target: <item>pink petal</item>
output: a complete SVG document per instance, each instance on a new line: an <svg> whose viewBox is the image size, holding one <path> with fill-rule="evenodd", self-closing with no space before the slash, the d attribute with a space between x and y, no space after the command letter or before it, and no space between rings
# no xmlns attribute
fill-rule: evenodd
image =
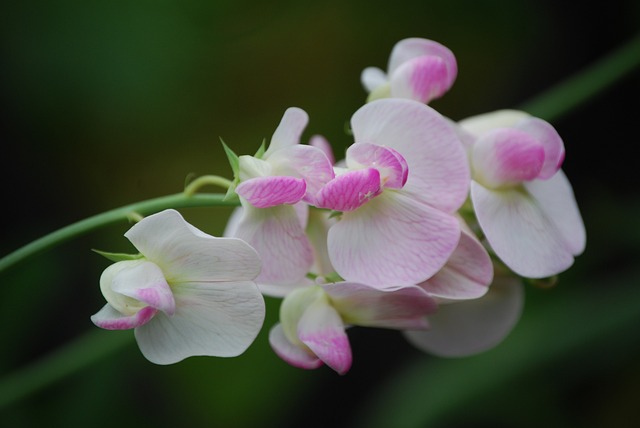
<svg viewBox="0 0 640 428"><path fill-rule="evenodd" d="M408 38L400 41L393 47L390 57L388 67L388 74L391 75L403 64L413 59L426 56L437 57L443 61L447 70L447 79L442 82L447 89L451 87L457 76L457 63L453 52L445 46L437 42L431 40L419 38Z"/></svg>
<svg viewBox="0 0 640 428"><path fill-rule="evenodd" d="M295 367L305 369L315 369L325 364L316 355L306 349L296 346L289 342L284 333L281 324L277 324L269 331L269 343L276 354L287 363Z"/></svg>
<svg viewBox="0 0 640 428"><path fill-rule="evenodd" d="M147 216L124 234L147 259L161 266L168 282L172 284L181 282L200 281L252 280L259 274L261 266L257 252L245 242L232 238L218 238L208 235L186 222L176 210L166 210L159 213Z"/></svg>
<svg viewBox="0 0 640 428"><path fill-rule="evenodd" d="M132 315L128 316L122 314L116 310L111 305L106 304L102 309L91 317L91 321L98 327L109 330L125 330L135 328L143 325L149 322L158 312L158 310L151 307L144 307Z"/></svg>
<svg viewBox="0 0 640 428"><path fill-rule="evenodd" d="M478 298L486 294L489 285L493 279L493 264L487 251L472 233L463 228L460 239L457 247L443 268L435 275L419 285L431 295L440 299L451 300L462 300Z"/></svg>
<svg viewBox="0 0 640 428"><path fill-rule="evenodd" d="M443 357L461 357L480 353L496 346L509 334L519 319L521 314L524 298L524 288L517 278L497 278L486 295L479 299L463 301L440 306L439 311L428 318L432 328L427 331L405 331L405 337L416 347L426 352Z"/></svg>
<svg viewBox="0 0 640 428"><path fill-rule="evenodd" d="M344 282L321 285L323 289L329 294L333 306L339 313L343 321L348 324L363 326L400 329L422 329L428 326L425 316L435 311L437 307L436 301L418 286L392 287L383 290L363 284Z"/></svg>
<svg viewBox="0 0 640 428"><path fill-rule="evenodd" d="M298 337L308 347L327 365L340 374L344 374L350 369L352 361L352 357L350 345L341 318L334 308L329 305L322 299L318 299L308 306L298 324Z"/></svg>
<svg viewBox="0 0 640 428"><path fill-rule="evenodd" d="M584 250L586 243L586 233L584 224L570 183L562 170L558 170L558 172L551 178L547 180L535 180L531 182L525 183L525 188L535 200L537 205L543 213L546 219L551 222L562 239L567 250L574 256L581 254Z"/></svg>
<svg viewBox="0 0 640 428"><path fill-rule="evenodd" d="M544 147L534 138L527 133L519 130L506 128L499 128L488 133L478 139L473 148L472 160L475 180L490 188L496 188L506 185L511 185L534 179L540 174L545 160Z"/></svg>
<svg viewBox="0 0 640 428"><path fill-rule="evenodd" d="M403 189L410 193L419 200L432 206L448 212L455 212L467 198L470 174L467 156L455 129L451 123L430 107L411 100L399 99L382 99L365 104L352 116L351 123L356 143L369 143L389 147L397 151L407 162L409 173L407 181Z"/></svg>
<svg viewBox="0 0 640 428"><path fill-rule="evenodd" d="M339 274L348 281L357 282L379 287L412 285L422 282L441 269L457 245L460 235L460 225L455 217L417 201L402 191L387 190L356 211L344 213L341 219L330 229L328 239L328 248L331 261Z"/></svg>
<svg viewBox="0 0 640 428"><path fill-rule="evenodd" d="M299 144L301 136L309 120L307 113L302 109L295 107L291 107L286 110L281 120L272 137L268 148L263 157L263 159L268 159L272 153L284 147Z"/></svg>
<svg viewBox="0 0 640 428"><path fill-rule="evenodd" d="M245 203L243 207L243 216L237 226L235 237L243 240L256 250L262 260L262 269L260 275L256 278L256 282L268 284L288 284L297 283L306 276L313 262L313 251L294 207L290 205L282 205L270 208L257 208Z"/></svg>
<svg viewBox="0 0 640 428"><path fill-rule="evenodd" d="M495 191L486 188L474 181L471 186L471 197L477 218L487 240L498 257L512 270L523 277L542 278L556 275L571 266L573 262L573 252L563 238L563 234L547 216L534 198L518 189Z"/></svg>
<svg viewBox="0 0 640 428"><path fill-rule="evenodd" d="M272 168L273 175L285 175L299 178L305 181L306 187L305 200L312 202L317 192L328 182L335 177L332 163L321 149L315 147L303 145L295 145L276 151L269 157L268 161Z"/></svg>
<svg viewBox="0 0 640 428"><path fill-rule="evenodd" d="M254 340L262 327L265 314L264 300L255 284L250 281L236 281L232 282L200 283L181 284L174 288L177 309L173 318L160 313L149 322L135 330L136 339L143 354L150 361L157 364L172 364L191 356L205 356L232 357L243 353Z"/></svg>
<svg viewBox="0 0 640 428"><path fill-rule="evenodd" d="M398 152L393 149L372 144L364 143L355 143L348 148L346 155L346 162L349 168L374 168L378 170L380 174L380 180L384 187L389 188L402 188L406 182L408 177L408 166L406 160Z"/></svg>
<svg viewBox="0 0 640 428"><path fill-rule="evenodd" d="M560 168L564 159L565 154L564 143L554 127L545 121L534 117L529 117L519 121L515 126L518 129L524 131L535 138L544 148L545 158L544 162L538 178L545 179L552 177Z"/></svg>
<svg viewBox="0 0 640 428"><path fill-rule="evenodd" d="M306 192L306 185L304 180L297 178L286 176L269 176L267 177L257 177L241 182L236 188L236 193L247 200L250 204L257 208L267 208L283 204L294 204L301 200Z"/></svg>
<svg viewBox="0 0 640 428"><path fill-rule="evenodd" d="M316 201L314 205L319 208L324 208L339 211L351 211L355 210L379 194L381 190L380 185L380 174L375 168L365 168L365 169L350 171L340 175L325 185L318 193L316 197Z"/></svg>
<svg viewBox="0 0 640 428"><path fill-rule="evenodd" d="M446 63L442 58L435 56L422 56L410 60L400 65L391 76L391 97L406 98L424 103L428 103L432 100L440 97L451 88L449 83L452 83Z"/></svg>

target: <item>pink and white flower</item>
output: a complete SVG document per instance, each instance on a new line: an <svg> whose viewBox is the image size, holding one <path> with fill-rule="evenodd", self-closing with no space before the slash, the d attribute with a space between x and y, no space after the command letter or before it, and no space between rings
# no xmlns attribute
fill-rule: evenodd
<svg viewBox="0 0 640 428"><path fill-rule="evenodd" d="M576 256L583 252L586 241L585 228L570 183L560 168L565 156L564 144L557 132L549 123L519 111L503 110L466 119L459 123L463 132L467 133L472 143L469 150L473 178L470 195L478 222L491 247L496 254L508 267L521 276L533 278L543 278L558 274L571 266Z"/></svg>
<svg viewBox="0 0 640 428"><path fill-rule="evenodd" d="M409 38L399 41L392 50L386 72L376 67L369 67L363 70L361 77L362 84L370 94L368 101L386 97L411 99L424 103L428 103L432 100L440 97L450 89L457 77L457 62L451 50L441 44L431 40L419 38Z"/></svg>
<svg viewBox="0 0 640 428"><path fill-rule="evenodd" d="M124 234L142 254L115 263L105 270L100 279L100 288L108 303L90 319L101 328L112 330L135 329L135 336L140 350L147 359L157 364L173 364L187 357L200 355L226 357L239 355L252 343L260 330L265 316L264 300L253 280L260 272L260 260L257 253L246 242L233 238L218 238L208 235L191 225L176 210L167 210L144 218Z"/></svg>
<svg viewBox="0 0 640 428"><path fill-rule="evenodd" d="M404 330L409 329L414 330L428 327L425 315L434 311L436 307L435 301L423 290L417 286L401 287L393 287L383 290L357 283L342 282L314 286L296 289L286 296L280 307L280 323L275 325L270 331L269 340L274 351L286 362L296 367L307 369L315 369L325 364L340 374L344 374L350 369L352 362L352 354L346 330L349 326L363 326Z"/></svg>
<svg viewBox="0 0 640 428"><path fill-rule="evenodd" d="M455 214L467 197L470 175L466 154L453 126L432 108L414 101L399 99L385 99L366 104L353 115L351 122L355 143L346 151L345 168L336 168L336 177L321 188L315 198L316 206L342 212L337 222L330 228L328 238L328 251L331 262L339 275L346 280L381 287L392 285L412 285L422 282L441 269L458 244L461 229Z"/></svg>
<svg viewBox="0 0 640 428"><path fill-rule="evenodd" d="M307 204L323 185L334 177L333 166L322 150L312 146L299 144L300 137L308 121L307 113L298 108L288 108L270 141L268 149L261 157L239 156L239 183L234 191L240 196L242 210L234 224L226 233L244 240L256 249L263 261L263 269L257 280L260 285L264 284L269 294L284 295L288 287L299 282L308 272L313 262L313 252L305 231Z"/></svg>

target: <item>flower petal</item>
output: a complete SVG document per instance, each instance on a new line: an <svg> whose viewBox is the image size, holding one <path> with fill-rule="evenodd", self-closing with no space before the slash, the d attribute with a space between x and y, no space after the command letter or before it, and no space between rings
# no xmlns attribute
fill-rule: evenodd
<svg viewBox="0 0 640 428"><path fill-rule="evenodd" d="M359 170L349 171L337 176L337 177L325 185L318 193L316 197L315 206L319 208L324 208L339 211L351 211L355 210L380 193L380 174L376 168L366 168Z"/></svg>
<svg viewBox="0 0 640 428"><path fill-rule="evenodd" d="M306 185L304 180L288 176L270 176L266 177L258 177L250 179L240 183L236 188L236 193L247 200L250 204L257 208L267 208L283 204L294 204L300 201L304 196L306 192Z"/></svg>
<svg viewBox="0 0 640 428"><path fill-rule="evenodd" d="M518 110L504 109L470 117L462 120L458 122L458 125L466 132L477 138L494 129L499 128L507 128L515 126L520 120L531 117L529 114Z"/></svg>
<svg viewBox="0 0 640 428"><path fill-rule="evenodd" d="M91 321L98 327L109 330L125 330L135 328L143 325L149 322L158 312L158 310L148 306L143 308L131 315L124 315L115 309L108 303L98 312L91 316Z"/></svg>
<svg viewBox="0 0 640 428"><path fill-rule="evenodd" d="M352 354L348 338L342 321L337 311L327 303L325 299L317 299L307 307L298 324L298 337L308 347L327 365L340 374L344 374L350 369L352 361Z"/></svg>
<svg viewBox="0 0 640 428"><path fill-rule="evenodd" d="M380 68L374 67L366 67L361 74L361 82L366 90L370 92L387 83L388 79L386 74Z"/></svg>
<svg viewBox="0 0 640 428"><path fill-rule="evenodd" d="M259 209L243 203L243 217L238 223L235 236L247 243L256 250L262 260L262 270L256 279L257 283L272 284L288 284L297 283L306 276L313 261L313 251L301 225L295 208L290 205L282 205L270 208Z"/></svg>
<svg viewBox="0 0 640 428"><path fill-rule="evenodd" d="M322 285L322 287L329 296L333 307L337 310L344 322L348 324L362 326L401 329L419 329L426 328L428 324L425 316L437 310L437 303L424 290L417 286L395 287L383 290L359 283L340 282Z"/></svg>
<svg viewBox="0 0 640 428"><path fill-rule="evenodd" d="M547 216L537 202L530 195L518 188L498 191L488 189L473 181L471 185L471 197L478 221L489 243L497 255L511 270L522 276L532 278L540 278L552 276L566 270L573 262L572 252L563 239L563 234Z"/></svg>
<svg viewBox="0 0 640 428"><path fill-rule="evenodd" d="M460 234L460 225L455 217L414 200L400 190L387 190L356 211L344 213L339 221L329 230L328 245L330 259L337 272L347 281L363 283L378 287L413 285L422 282L441 269L457 245Z"/></svg>
<svg viewBox="0 0 640 428"><path fill-rule="evenodd" d="M265 314L264 300L255 284L250 281L237 281L233 282L201 283L185 283L174 287L174 294L176 301L176 313L172 318L160 313L148 323L136 329L135 333L138 344L144 356L149 360L157 364L172 364L191 356L207 356L230 357L243 353L254 340L262 326Z"/></svg>
<svg viewBox="0 0 640 428"><path fill-rule="evenodd" d="M162 271L156 264L143 260L133 260L115 263L120 266L115 275L105 274L101 275L101 288L106 299L115 309L124 314L129 313L130 300L118 298L117 294L122 295L137 301L132 305L134 311L142 303L146 306L150 306L172 316L175 311L175 301L170 287L166 280ZM113 292L113 296L107 293L108 288Z"/></svg>
<svg viewBox="0 0 640 428"><path fill-rule="evenodd" d="M426 56L430 56L440 58L446 66L448 79L443 82L447 89L451 87L457 76L457 63L453 52L445 46L437 42L431 40L420 38L407 38L396 43L392 50L389 61L388 68L389 75L392 75L403 64L415 58Z"/></svg>
<svg viewBox="0 0 640 428"><path fill-rule="evenodd" d="M544 164L538 178L545 179L552 177L560 168L564 159L565 153L564 144L560 136L552 125L543 120L532 117L522 119L515 125L517 129L524 131L535 138L544 148L545 157Z"/></svg>
<svg viewBox="0 0 640 428"><path fill-rule="evenodd" d="M440 97L450 89L452 81L449 75L449 70L446 63L442 58L435 56L420 56L412 59L403 63L395 70L391 76L391 97L406 98L424 103L428 103L432 100Z"/></svg>
<svg viewBox="0 0 640 428"><path fill-rule="evenodd" d="M335 157L333 153L333 150L329 142L324 136L320 135L313 135L310 139L309 144L310 146L318 148L323 151L323 152L329 161L332 166L335 162Z"/></svg>
<svg viewBox="0 0 640 428"><path fill-rule="evenodd" d="M171 284L182 282L252 280L257 276L261 268L259 256L247 243L235 238L218 238L208 235L186 222L176 210L166 210L159 213L148 216L133 226L125 235L148 260L154 262L163 270L166 280Z"/></svg>
<svg viewBox="0 0 640 428"><path fill-rule="evenodd" d="M512 185L535 179L539 175L545 161L545 154L544 147L536 139L525 132L516 129L500 128L489 132L478 139L473 147L472 162L475 180L490 188L497 188L504 185Z"/></svg>
<svg viewBox="0 0 640 428"><path fill-rule="evenodd" d="M432 328L427 331L404 331L405 337L414 345L425 352L444 357L460 357L476 354L494 347L508 335L520 318L524 299L524 287L517 278L497 278L490 287L488 293L480 299L468 300L440 306L437 312L428 318Z"/></svg>
<svg viewBox="0 0 640 428"><path fill-rule="evenodd" d="M419 285L431 295L442 300L462 300L478 298L486 294L489 285L493 279L493 264L487 251L473 234L463 227L459 242L457 247L443 268L435 275Z"/></svg>
<svg viewBox="0 0 640 428"><path fill-rule="evenodd" d="M269 147L264 154L263 159L267 160L272 153L284 147L299 144L301 135L308 123L309 118L307 113L302 109L295 107L290 107L285 112L270 141Z"/></svg>
<svg viewBox="0 0 640 428"><path fill-rule="evenodd" d="M408 166L406 160L396 150L386 147L365 143L355 143L348 148L346 155L346 162L349 168L357 169L362 168L374 168L378 170L380 174L380 182L387 188L402 188L406 182L408 177Z"/></svg>
<svg viewBox="0 0 640 428"><path fill-rule="evenodd" d="M352 116L351 123L356 143L369 143L389 147L400 153L407 163L409 172L407 181L403 189L410 193L419 200L432 206L448 212L454 212L460 207L467 197L470 178L470 172L466 154L456 131L451 123L430 107L411 100L401 99L382 99L365 104Z"/></svg>
<svg viewBox="0 0 640 428"><path fill-rule="evenodd" d="M269 343L276 354L287 363L295 367L305 369L315 369L325 364L316 355L306 349L294 345L288 340L283 331L281 324L277 324L270 330L269 337Z"/></svg>
<svg viewBox="0 0 640 428"><path fill-rule="evenodd" d="M295 145L273 152L268 161L272 165L273 175L286 175L303 179L306 184L306 190L305 199L312 203L317 192L328 182L335 177L332 164L323 151L318 148L306 145Z"/></svg>
<svg viewBox="0 0 640 428"><path fill-rule="evenodd" d="M554 224L556 230L562 238L568 251L575 256L581 254L584 250L586 243L586 233L584 224L570 183L562 170L559 170L551 179L545 180L536 180L523 184L527 190L536 201L538 206L542 211L547 219Z"/></svg>

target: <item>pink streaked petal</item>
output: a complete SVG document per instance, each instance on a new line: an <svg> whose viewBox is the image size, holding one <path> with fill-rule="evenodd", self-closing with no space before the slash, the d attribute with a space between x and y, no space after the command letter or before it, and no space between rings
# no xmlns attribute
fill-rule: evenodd
<svg viewBox="0 0 640 428"><path fill-rule="evenodd" d="M391 94L393 97L406 98L425 103L440 97L450 89L449 82L451 82L447 65L442 58L434 56L422 56L410 60L400 65L391 76Z"/></svg>
<svg viewBox="0 0 640 428"><path fill-rule="evenodd" d="M295 107L290 107L285 112L279 124L271 138L269 146L267 150L264 154L263 159L268 159L272 153L282 148L299 144L301 136L309 120L308 114L302 109Z"/></svg>
<svg viewBox="0 0 640 428"><path fill-rule="evenodd" d="M172 364L191 356L205 356L232 357L243 353L254 340L262 326L265 314L264 300L255 283L248 281L236 281L232 282L200 283L186 283L174 288L177 310L172 318L160 313L148 323L136 329L135 336L143 355L152 362L158 364Z"/></svg>
<svg viewBox="0 0 640 428"><path fill-rule="evenodd" d="M332 147L329 142L324 136L320 135L313 135L310 139L309 144L310 146L318 148L323 151L323 152L328 159L332 166L335 162L335 158Z"/></svg>
<svg viewBox="0 0 640 428"><path fill-rule="evenodd" d="M461 357L477 354L497 346L513 329L521 315L524 299L524 288L518 278L496 278L486 295L479 299L463 301L440 306L437 312L428 318L432 328L427 331L405 331L405 337L416 347L426 352L443 357Z"/></svg>
<svg viewBox="0 0 640 428"><path fill-rule="evenodd" d="M308 306L301 318L298 324L298 338L307 346L327 365L340 374L344 374L350 369L352 361L352 354L348 338L342 321L338 312L323 299L318 299Z"/></svg>
<svg viewBox="0 0 640 428"><path fill-rule="evenodd" d="M282 205L270 208L256 208L244 202L243 207L243 217L239 222L234 236L244 241L254 248L262 260L262 269L255 282L267 284L288 284L297 283L306 276L313 261L313 251L302 227L295 208L290 205Z"/></svg>
<svg viewBox="0 0 640 428"><path fill-rule="evenodd" d="M477 218L487 240L498 257L512 270L520 276L532 278L542 278L552 276L564 271L574 263L572 248L564 241L563 234L547 216L534 198L520 189L511 189L499 191L490 190L473 181L471 185L471 197Z"/></svg>
<svg viewBox="0 0 640 428"><path fill-rule="evenodd" d="M261 270L260 260L255 250L241 240L233 238L217 238L203 232L186 222L176 210L166 210L144 218L124 234L146 258L161 267L168 283L173 284L182 282L203 281L253 280Z"/></svg>
<svg viewBox="0 0 640 428"><path fill-rule="evenodd" d="M381 191L380 182L380 173L375 168L366 168L361 170L349 171L338 176L324 186L316 196L316 201L314 205L319 208L324 208L339 211L351 211L355 210L378 195Z"/></svg>
<svg viewBox="0 0 640 428"><path fill-rule="evenodd" d="M267 208L284 204L294 204L300 201L304 196L306 192L306 185L304 180L288 176L270 176L266 177L259 177L250 179L239 184L236 189L236 193L245 199L252 205L257 208Z"/></svg>
<svg viewBox="0 0 640 428"><path fill-rule="evenodd" d="M441 269L456 247L460 236L460 225L456 217L416 201L401 191L387 190L356 211L343 214L341 219L330 229L328 239L328 248L331 261L337 272L347 281L367 284L378 287L413 285L424 281Z"/></svg>
<svg viewBox="0 0 640 428"><path fill-rule="evenodd" d="M470 117L459 121L458 124L465 132L471 134L473 137L478 138L490 131L499 128L507 128L515 126L522 119L530 117L530 115L522 111L517 110L503 109Z"/></svg>
<svg viewBox="0 0 640 428"><path fill-rule="evenodd" d="M362 326L398 329L421 329L429 327L425 316L436 311L437 305L434 299L429 296L424 290L417 286L395 287L390 287L383 290L378 288L358 283L341 282L322 285L322 287L329 296L333 306L339 313L343 321L348 324Z"/></svg>
<svg viewBox="0 0 640 428"><path fill-rule="evenodd" d="M562 170L559 170L552 178L545 180L535 180L524 184L526 189L535 200L538 206L548 220L555 225L555 229L562 238L567 248L573 256L581 254L584 250L586 243L586 233L584 223L582 218L570 183Z"/></svg>
<svg viewBox="0 0 640 428"><path fill-rule="evenodd" d="M125 330L135 328L143 325L149 322L159 311L151 307L144 307L134 314L129 316L124 315L116 310L111 305L106 304L102 309L91 317L91 321L98 327L109 330Z"/></svg>
<svg viewBox="0 0 640 428"><path fill-rule="evenodd" d="M361 74L361 82L366 90L370 92L387 83L388 79L386 74L380 68L374 67L366 67Z"/></svg>
<svg viewBox="0 0 640 428"><path fill-rule="evenodd" d="M147 261L142 261L138 264L135 260L133 263L129 263L127 268L121 269L112 279L110 287L113 292L118 293L136 300L154 308L162 311L169 315L173 315L175 311L175 303L172 291L164 276L162 270L154 263ZM111 302L117 310L121 310L115 302ZM119 263L124 264L127 262L120 262Z"/></svg>
<svg viewBox="0 0 640 428"><path fill-rule="evenodd" d="M545 157L545 161L538 178L543 179L547 179L553 176L560 168L564 160L565 154L564 144L560 136L553 126L544 120L532 117L528 117L521 120L515 125L517 129L524 131L535 138L544 147Z"/></svg>
<svg viewBox="0 0 640 428"><path fill-rule="evenodd" d="M539 175L544 163L545 157L544 148L536 139L525 132L515 129L501 128L488 132L476 142L473 149L472 162L474 173L474 179L487 187L496 188L506 185L511 185L534 179Z"/></svg>
<svg viewBox="0 0 640 428"><path fill-rule="evenodd" d="M389 147L397 151L407 162L409 173L407 181L403 189L413 194L416 199L447 212L455 212L467 198L470 174L467 156L456 131L451 122L428 106L411 100L401 99L381 99L366 104L353 115L351 123L356 143L369 143Z"/></svg>
<svg viewBox="0 0 640 428"><path fill-rule="evenodd" d="M434 276L419 285L431 295L442 300L462 300L479 298L486 294L489 285L493 279L493 264L487 251L473 234L463 226L459 244L443 268Z"/></svg>
<svg viewBox="0 0 640 428"><path fill-rule="evenodd" d="M285 175L299 178L304 180L306 184L306 190L305 199L312 202L314 197L321 187L334 178L334 174L333 165L322 150L316 147L305 145L294 145L274 152L269 159L269 163L273 166L273 175Z"/></svg>
<svg viewBox="0 0 640 428"><path fill-rule="evenodd" d="M457 63L453 52L445 46L437 42L431 40L420 38L408 38L400 41L393 47L390 57L388 67L388 72L391 76L403 64L415 58L426 56L440 57L446 66L448 79L444 83L447 88L451 87L457 75Z"/></svg>
<svg viewBox="0 0 640 428"><path fill-rule="evenodd" d="M269 331L269 342L273 350L279 357L292 366L303 369L315 369L325 364L318 357L305 347L304 349L289 342L284 333L281 324L277 324Z"/></svg>
<svg viewBox="0 0 640 428"><path fill-rule="evenodd" d="M349 168L374 168L378 170L380 174L380 180L384 187L398 189L403 187L407 180L408 176L408 164L401 154L394 149L367 143L355 143L349 147L346 153L346 163Z"/></svg>

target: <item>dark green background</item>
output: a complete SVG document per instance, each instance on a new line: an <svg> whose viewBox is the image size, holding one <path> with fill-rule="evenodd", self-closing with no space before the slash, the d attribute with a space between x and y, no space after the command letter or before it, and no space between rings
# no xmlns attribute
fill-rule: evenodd
<svg viewBox="0 0 640 428"><path fill-rule="evenodd" d="M320 2L196 1L41 1L3 2L0 8L0 75L3 217L0 229L0 256L67 224L122 205L180 191L189 175L231 175L218 137L240 154L253 153L264 138L269 138L287 107L298 106L310 113L305 139L318 132L328 137L338 153L352 141L344 132L345 123L366 98L358 77L365 66L385 67L392 46L403 37L427 37L449 46L457 57L460 75L451 91L431 105L453 119L520 105L591 64L634 36L640 29L640 3L632 0L607 2L596 7L552 1L327 1ZM23 427L201 426L214 427L366 427L393 421L392 426L464 427L631 427L640 425L640 372L639 229L637 129L640 82L637 71L571 112L552 121L564 139L567 151L564 169L572 182L588 230L588 248L552 291L528 287L523 321L500 347L478 357L447 360L427 356L409 346L397 331L350 329L354 359L353 369L341 378L326 367L309 372L289 367L272 353L267 342L267 331L276 321L279 301L267 298L268 315L263 332L245 355L234 359L192 358L166 368L146 362L133 343L88 367L0 411L0 426ZM130 251L123 224L96 231L28 261L0 275L0 379L94 328L88 318L103 305L97 278L109 262L89 250ZM182 209L188 220L208 233L221 234L228 208Z"/></svg>

